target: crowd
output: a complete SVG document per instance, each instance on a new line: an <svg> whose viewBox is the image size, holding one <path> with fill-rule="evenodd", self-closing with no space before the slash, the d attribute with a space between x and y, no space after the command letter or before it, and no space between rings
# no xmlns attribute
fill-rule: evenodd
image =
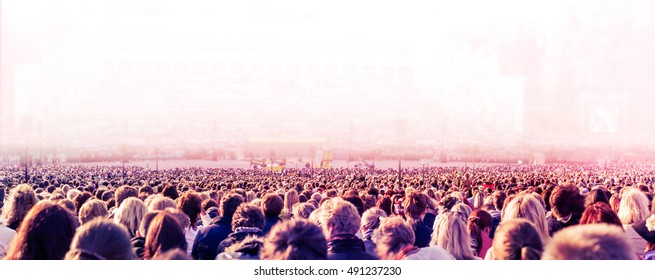
<svg viewBox="0 0 655 280"><path fill-rule="evenodd" d="M0 222L0 257L9 260L49 259L84 260L174 259L187 260L287 259L304 260L479 260L598 259L620 260L655 259L655 209L653 197L655 181L655 165L649 163L610 164L525 165L499 165L474 168L460 167L437 167L422 169L381 170L337 169L288 169L278 173L269 170L188 168L156 171L138 167L115 167L58 165L40 166L27 170L14 166L0 166L0 201L3 207Z"/></svg>

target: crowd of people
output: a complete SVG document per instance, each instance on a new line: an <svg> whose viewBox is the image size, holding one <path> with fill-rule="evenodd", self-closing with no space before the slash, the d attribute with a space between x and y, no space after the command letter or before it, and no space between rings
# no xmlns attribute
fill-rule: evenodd
<svg viewBox="0 0 655 280"><path fill-rule="evenodd" d="M0 256L6 260L137 260L239 260L243 259L338 260L518 260L560 259L569 260L593 259L622 260L655 259L655 163L608 163L601 164L531 165L504 165L391 170L331 169L287 169L282 172L269 170L188 168L155 171L139 167L124 167L53 165L25 169L11 165L0 166L0 200L2 207L0 222Z"/></svg>

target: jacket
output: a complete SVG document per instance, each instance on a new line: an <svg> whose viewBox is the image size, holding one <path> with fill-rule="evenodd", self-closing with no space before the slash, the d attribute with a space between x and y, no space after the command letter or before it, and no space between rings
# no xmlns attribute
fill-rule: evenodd
<svg viewBox="0 0 655 280"><path fill-rule="evenodd" d="M254 235L260 237L264 236L263 232L260 228L252 227L239 227L219 244L217 251L218 254L223 253L226 248L243 241L246 237Z"/></svg>
<svg viewBox="0 0 655 280"><path fill-rule="evenodd" d="M214 260L218 254L217 250L220 243L232 233L232 228L231 223L232 217L218 217L213 220L211 225L202 228L197 234L192 246L191 255L194 259L205 260Z"/></svg>
<svg viewBox="0 0 655 280"><path fill-rule="evenodd" d="M263 230L264 235L268 234L273 226L279 222L283 220L276 216L272 217L266 217L265 220L265 226Z"/></svg>
<svg viewBox="0 0 655 280"><path fill-rule="evenodd" d="M145 238L143 237L133 237L131 240L132 248L133 246L133 251L138 258L139 259L143 259L145 247Z"/></svg>
<svg viewBox="0 0 655 280"><path fill-rule="evenodd" d="M421 248L426 247L428 247L431 239L431 237L433 230L429 227L421 220L420 220L416 223L414 231L415 235L415 239L414 246Z"/></svg>
<svg viewBox="0 0 655 280"><path fill-rule="evenodd" d="M328 260L376 260L378 259L374 256L367 253L366 254L364 242L362 240L351 234L341 234L333 237L327 242L328 248Z"/></svg>

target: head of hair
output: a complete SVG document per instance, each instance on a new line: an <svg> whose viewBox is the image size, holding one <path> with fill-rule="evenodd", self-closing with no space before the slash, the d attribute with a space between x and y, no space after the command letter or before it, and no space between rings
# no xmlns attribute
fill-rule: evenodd
<svg viewBox="0 0 655 280"><path fill-rule="evenodd" d="M470 245L471 243L470 235L466 227L466 222L462 214L455 212L446 212L438 218L432 237L431 245L439 246L451 254L455 259L460 260L475 259L474 254Z"/></svg>
<svg viewBox="0 0 655 280"><path fill-rule="evenodd" d="M383 196L379 198L376 205L379 209L383 210L387 216L391 216L393 214L392 210L392 206L393 204L390 197L386 196Z"/></svg>
<svg viewBox="0 0 655 280"><path fill-rule="evenodd" d="M546 242L550 237L546 217L545 210L541 203L533 196L529 194L523 193L516 196L509 201L503 210L501 222L505 222L513 219L522 218L531 221L540 234L542 241Z"/></svg>
<svg viewBox="0 0 655 280"><path fill-rule="evenodd" d="M568 227L556 232L553 237L547 244L542 255L542 259L547 260L632 260L636 259L636 255L633 251L627 236L622 228L617 226L606 224L587 224Z"/></svg>
<svg viewBox="0 0 655 280"><path fill-rule="evenodd" d="M473 211L469 217L467 223L467 228L471 236L471 238L475 238L476 242L476 247L474 248L476 255L480 255L479 254L482 248L482 234L485 229L491 229L493 222L491 215L487 212L478 208L477 210Z"/></svg>
<svg viewBox="0 0 655 280"><path fill-rule="evenodd" d="M171 199L176 200L179 196L178 190L177 190L176 186L171 185L167 185L167 186L163 188L162 193L163 196L171 198Z"/></svg>
<svg viewBox="0 0 655 280"><path fill-rule="evenodd" d="M236 210L244 201L243 197L236 193L232 192L223 196L221 201L220 208L220 215L224 217L228 217L231 218L234 214Z"/></svg>
<svg viewBox="0 0 655 280"><path fill-rule="evenodd" d="M159 211L163 210L167 208L177 208L176 204L174 200L168 197L160 196L153 196L152 200L149 201L148 208L149 211Z"/></svg>
<svg viewBox="0 0 655 280"><path fill-rule="evenodd" d="M456 203L450 210L450 212L453 212L461 214L464 220L466 221L472 212L472 209L467 205L463 203Z"/></svg>
<svg viewBox="0 0 655 280"><path fill-rule="evenodd" d="M332 198L324 202L320 207L322 215L321 216L321 222L325 235L328 239L336 235L343 234L356 234L360 227L360 217L355 207L349 202L337 197L338 198Z"/></svg>
<svg viewBox="0 0 655 280"><path fill-rule="evenodd" d="M583 195L580 194L580 189L572 184L566 185L559 185L554 188L550 198L551 211L556 217L561 218L567 217L573 213L577 213L581 214L584 209L584 203L585 199Z"/></svg>
<svg viewBox="0 0 655 280"><path fill-rule="evenodd" d="M125 185L118 188L115 193L116 205L120 206L124 200L130 197L133 197L138 198L138 192L136 188L129 186Z"/></svg>
<svg viewBox="0 0 655 280"><path fill-rule="evenodd" d="M293 212L293 217L296 218L301 218L308 219L311 214L316 208L313 204L305 202L305 203L298 204L296 208L295 206Z"/></svg>
<svg viewBox="0 0 655 280"><path fill-rule="evenodd" d="M321 229L316 225L304 219L292 219L276 223L272 228L268 235L264 238L264 243L260 253L260 257L265 260L323 260L327 259L327 241Z"/></svg>
<svg viewBox="0 0 655 280"><path fill-rule="evenodd" d="M361 215L365 210L365 206L363 200L359 197L355 195L347 195L341 198L349 202L355 206L357 210L359 215L361 216Z"/></svg>
<svg viewBox="0 0 655 280"><path fill-rule="evenodd" d="M493 204L495 208L499 211L500 211L504 208L504 204L506 197L507 199L507 194L503 191L497 191L493 193Z"/></svg>
<svg viewBox="0 0 655 280"><path fill-rule="evenodd" d="M146 206L141 200L136 197L129 197L124 200L116 210L114 217L114 222L121 224L126 227L131 237L136 236L136 231L137 231L143 217L147 212Z"/></svg>
<svg viewBox="0 0 655 280"><path fill-rule="evenodd" d="M295 189L291 189L285 193L284 198L284 207L288 212L292 212L292 207L297 203L299 203L299 197L298 193Z"/></svg>
<svg viewBox="0 0 655 280"><path fill-rule="evenodd" d="M415 243L415 233L411 226L401 218L397 216L384 219L376 230L376 253L382 259L386 259L391 260L395 259L399 252L407 246Z"/></svg>
<svg viewBox="0 0 655 280"><path fill-rule="evenodd" d="M76 215L77 213L75 204L72 200L68 199L60 199L62 200L58 200L56 203L61 206L65 209L71 212L71 214Z"/></svg>
<svg viewBox="0 0 655 280"><path fill-rule="evenodd" d="M136 258L130 240L130 236L126 229L122 226L107 220L101 218L97 218L83 225L76 233L71 243L70 249L66 255L65 259L70 260L130 260Z"/></svg>
<svg viewBox="0 0 655 280"><path fill-rule="evenodd" d="M263 230L265 225L265 218L262 212L259 207L250 204L244 203L238 207L233 216L232 221L232 227L233 231L239 228L243 227L258 228Z"/></svg>
<svg viewBox="0 0 655 280"><path fill-rule="evenodd" d="M634 188L628 188L623 194L620 201L619 208L617 214L623 224L630 224L638 222L643 220L647 218L650 214L649 205L648 199L644 193L638 189Z"/></svg>
<svg viewBox="0 0 655 280"><path fill-rule="evenodd" d="M374 207L369 209L364 212L361 218L361 226L363 229L372 230L378 228L381 222L381 220L387 217L386 213L382 210Z"/></svg>
<svg viewBox="0 0 655 280"><path fill-rule="evenodd" d="M404 209L405 215L409 221L413 224L415 224L423 218L423 213L424 215L428 208L428 198L425 194L414 191L407 193L405 200L402 202Z"/></svg>
<svg viewBox="0 0 655 280"><path fill-rule="evenodd" d="M589 206L595 203L599 202L603 202L609 205L609 198L606 193L606 192L601 189L592 189L587 195L585 198L585 202L584 205L585 209Z"/></svg>
<svg viewBox="0 0 655 280"><path fill-rule="evenodd" d="M108 217L109 213L107 208L104 202L97 199L90 199L85 202L81 207L79 211L78 220L79 218L80 225L83 225L97 217L104 218Z"/></svg>
<svg viewBox="0 0 655 280"><path fill-rule="evenodd" d="M178 248L184 250L188 247L183 229L179 222L169 214L164 212L159 212L153 219L148 229L145 241L144 254L144 259L151 259L159 253L165 252L171 249Z"/></svg>
<svg viewBox="0 0 655 280"><path fill-rule="evenodd" d="M160 211L156 211L154 212L149 212L144 215L139 226L138 235L145 238L147 235L148 229L151 223L154 218Z"/></svg>
<svg viewBox="0 0 655 280"><path fill-rule="evenodd" d="M619 218L616 213L614 213L609 205L604 202L597 202L588 206L583 213L581 218L579 224L591 224L604 223L622 226L621 220Z"/></svg>
<svg viewBox="0 0 655 280"><path fill-rule="evenodd" d="M281 212L284 207L284 203L282 198L281 198L277 195L272 193L268 193L270 194L265 195L262 201L261 206L262 210L264 213L266 217L275 217L279 216Z"/></svg>
<svg viewBox="0 0 655 280"><path fill-rule="evenodd" d="M2 210L2 214L5 220L5 224L15 229L18 227L32 207L39 201L34 191L30 185L26 184L22 184L13 188L9 193Z"/></svg>
<svg viewBox="0 0 655 280"><path fill-rule="evenodd" d="M498 229L495 234L492 247L495 258L502 260L539 260L543 251L543 244L539 233L532 223L524 219L518 218L500 224Z"/></svg>
<svg viewBox="0 0 655 280"><path fill-rule="evenodd" d="M71 242L75 233L76 223L71 212L52 202L46 200L38 203L27 213L7 252L5 259L14 260L62 260L69 248Z"/></svg>
<svg viewBox="0 0 655 280"><path fill-rule="evenodd" d="M190 192L186 192L179 197L177 201L177 208L179 209L188 216L190 220L190 224L193 229L197 229L197 224L202 209L201 206L202 201L199 195L192 191L188 191Z"/></svg>

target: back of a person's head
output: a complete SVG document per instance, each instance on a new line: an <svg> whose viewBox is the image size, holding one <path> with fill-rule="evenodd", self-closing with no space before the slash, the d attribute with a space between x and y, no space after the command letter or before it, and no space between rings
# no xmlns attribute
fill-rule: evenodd
<svg viewBox="0 0 655 280"><path fill-rule="evenodd" d="M129 186L125 185L120 187L116 190L115 195L116 205L120 206L124 200L130 197L133 197L138 198L138 191L136 188Z"/></svg>
<svg viewBox="0 0 655 280"><path fill-rule="evenodd" d="M174 200L175 200L180 196L176 187L172 185L169 185L165 187L164 188L162 191L162 195L166 197L168 197Z"/></svg>
<svg viewBox="0 0 655 280"><path fill-rule="evenodd" d="M425 212L428 208L428 198L426 194L420 193L416 191L411 191L406 194L406 198L402 203L406 217L410 220L415 221L420 220Z"/></svg>
<svg viewBox="0 0 655 280"><path fill-rule="evenodd" d="M237 193L231 192L222 197L221 203L220 206L220 214L221 216L231 218L236 210L244 201L243 197Z"/></svg>
<svg viewBox="0 0 655 280"><path fill-rule="evenodd" d="M71 212L52 202L46 200L38 203L28 212L7 252L5 259L14 260L59 260L63 259L69 247L75 233L76 224Z"/></svg>
<svg viewBox="0 0 655 280"><path fill-rule="evenodd" d="M544 207L532 194L519 194L512 198L507 204L503 210L501 220L504 222L514 219L521 218L525 219L531 222L540 233L542 241L546 241L550 238L546 216Z"/></svg>
<svg viewBox="0 0 655 280"><path fill-rule="evenodd" d="M395 259L399 252L407 246L414 244L415 240L415 233L411 226L401 218L396 216L383 219L379 226L375 232L377 237L375 241L376 245L376 252L380 257L382 259Z"/></svg>
<svg viewBox="0 0 655 280"><path fill-rule="evenodd" d="M321 218L321 222L324 232L328 239L336 235L343 234L356 234L360 227L361 221L357 209L349 202L337 197L338 198L331 198L323 203L320 208L322 212Z"/></svg>
<svg viewBox="0 0 655 280"><path fill-rule="evenodd" d="M30 185L26 184L22 184L11 189L1 212L5 220L6 218L5 225L18 224L21 222L30 210L39 201L34 191Z"/></svg>
<svg viewBox="0 0 655 280"><path fill-rule="evenodd" d="M500 224L495 234L492 246L495 258L499 260L539 260L543 251L543 244L539 233L532 223L524 219L514 219Z"/></svg>
<svg viewBox="0 0 655 280"><path fill-rule="evenodd" d="M550 203L553 214L560 218L566 217L574 213L582 213L584 209L584 203L585 199L583 195L580 194L579 188L571 184L565 185L559 185L554 188L552 193L550 197Z"/></svg>
<svg viewBox="0 0 655 280"><path fill-rule="evenodd" d="M317 208L312 204L307 202L299 204L296 208L295 206L293 212L293 217L296 218L301 218L308 219L311 214Z"/></svg>
<svg viewBox="0 0 655 280"><path fill-rule="evenodd" d="M292 219L276 223L264 240L264 245L260 252L261 259L268 260L325 260L327 257L327 241L321 229L316 225L304 219Z"/></svg>
<svg viewBox="0 0 655 280"><path fill-rule="evenodd" d="M144 259L152 259L156 254L164 252L171 249L178 248L186 251L187 244L184 232L182 227L176 219L169 214L161 212L155 216L148 229L145 241L144 254Z"/></svg>
<svg viewBox="0 0 655 280"><path fill-rule="evenodd" d="M282 198L281 198L276 194L271 193L266 195L265 195L262 201L261 206L262 210L264 213L266 217L275 217L279 216L281 212L284 207L284 203Z"/></svg>
<svg viewBox="0 0 655 280"><path fill-rule="evenodd" d="M459 260L466 259L470 259L474 258L474 254L470 245L471 241L470 235L466 227L466 221L461 213L453 212L444 212L437 220L430 244L439 246L451 254L454 258Z"/></svg>
<svg viewBox="0 0 655 280"><path fill-rule="evenodd" d="M632 249L627 236L622 228L614 225L602 224L588 224L586 225L578 225L565 228L555 233L552 239L548 242L542 255L542 259L547 260L632 260L636 259L636 255Z"/></svg>
<svg viewBox="0 0 655 280"><path fill-rule="evenodd" d="M649 216L650 212L649 207L649 203L648 199L644 193L638 189L634 188L629 188L624 191L619 204L619 209L617 214L623 224L630 224L635 223L641 221L645 219Z"/></svg>
<svg viewBox="0 0 655 280"><path fill-rule="evenodd" d="M242 203L237 209L234 214L232 220L232 229L235 230L242 227L257 228L263 230L265 225L265 218L263 213L259 207L246 203Z"/></svg>
<svg viewBox="0 0 655 280"><path fill-rule="evenodd" d="M129 234L123 226L101 218L97 218L88 222L78 229L72 242L70 249L66 255L65 259L70 260L130 260L136 258L132 248Z"/></svg>
<svg viewBox="0 0 655 280"><path fill-rule="evenodd" d="M365 208L364 201L358 196L353 194L349 194L342 197L345 200L349 202L355 206L357 210L359 215L361 216L365 210Z"/></svg>
<svg viewBox="0 0 655 280"><path fill-rule="evenodd" d="M150 200L146 199L146 202L150 202L147 206L149 211L159 211L163 210L167 208L177 208L176 204L174 200L168 197L160 196L152 196L154 197Z"/></svg>
<svg viewBox="0 0 655 280"><path fill-rule="evenodd" d="M147 236L147 232L150 225L152 221L160 211L156 211L152 212L149 212L144 215L139 226L138 234L137 235L144 238Z"/></svg>
<svg viewBox="0 0 655 280"><path fill-rule="evenodd" d="M588 206L583 213L581 218L579 224L591 224L604 223L622 226L622 223L617 214L613 212L610 206L604 202L597 202Z"/></svg>
<svg viewBox="0 0 655 280"><path fill-rule="evenodd" d="M108 210L104 202L98 199L90 199L84 203L81 207L79 211L78 220L79 218L80 225L83 225L97 217L105 218L109 216Z"/></svg>
<svg viewBox="0 0 655 280"><path fill-rule="evenodd" d="M129 197L124 200L116 210L114 218L114 222L121 224L125 226L132 237L136 236L136 232L144 215L147 213L147 209L144 203L139 199L135 197Z"/></svg>
<svg viewBox="0 0 655 280"><path fill-rule="evenodd" d="M585 206L584 204L585 209L589 206L595 203L599 202L603 202L609 205L609 198L606 193L603 189L592 189L587 195L585 198Z"/></svg>
<svg viewBox="0 0 655 280"><path fill-rule="evenodd" d="M201 206L202 201L200 196L196 193L192 191L188 191L190 192L186 192L179 197L177 201L177 208L186 214L190 218L191 227L196 228L199 217L202 209Z"/></svg>
<svg viewBox="0 0 655 280"><path fill-rule="evenodd" d="M84 203L90 199L94 197L92 193L87 191L85 191L80 193L73 198L74 205L76 210L75 209L75 214L78 215L79 213L79 211Z"/></svg>

